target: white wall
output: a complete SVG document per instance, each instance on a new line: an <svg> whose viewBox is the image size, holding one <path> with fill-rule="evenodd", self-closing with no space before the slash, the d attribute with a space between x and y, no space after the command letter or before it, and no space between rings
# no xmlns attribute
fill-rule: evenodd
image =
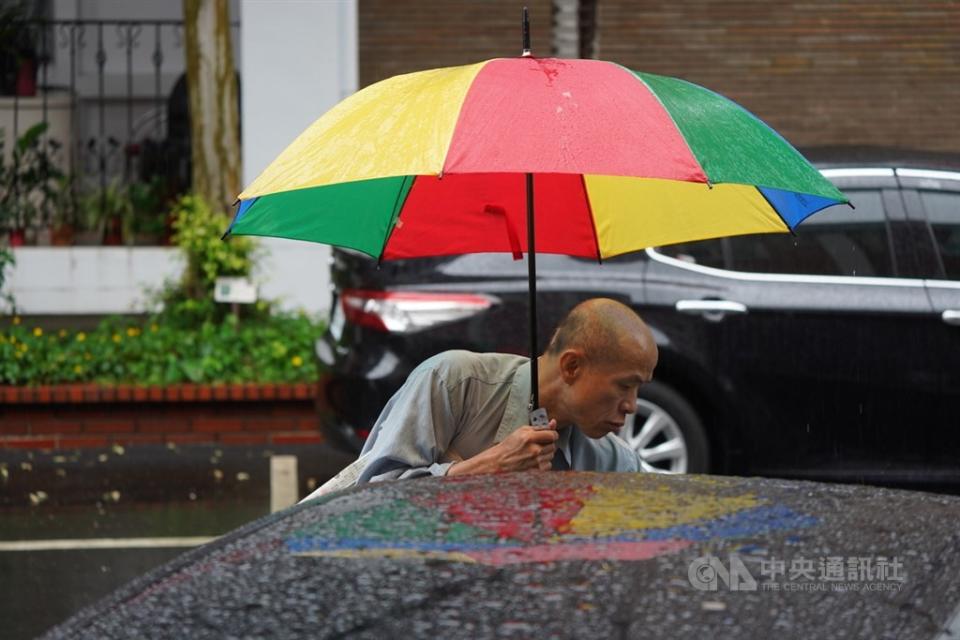
<svg viewBox="0 0 960 640"><path fill-rule="evenodd" d="M43 315L98 314L144 312L147 308L147 289L160 287L165 280L179 277L183 267L179 251L173 248L155 247L128 248L123 247L20 247L14 250L16 265L8 274L10 292L14 295L18 309L23 313ZM4 305L0 301L0 311L8 311Z"/></svg>
<svg viewBox="0 0 960 640"><path fill-rule="evenodd" d="M244 184L248 184L301 132L328 109L357 89L357 0L332 0L309 2L301 0L241 0L242 106ZM271 255L263 263L262 297L282 299L287 307L301 307L311 311L325 310L330 306L329 248L318 244L271 239L262 241Z"/></svg>

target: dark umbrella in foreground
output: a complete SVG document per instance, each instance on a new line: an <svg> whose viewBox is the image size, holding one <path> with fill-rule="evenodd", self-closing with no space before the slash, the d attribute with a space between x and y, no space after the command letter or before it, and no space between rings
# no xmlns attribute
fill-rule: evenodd
<svg viewBox="0 0 960 640"><path fill-rule="evenodd" d="M49 632L46 638L97 637L525 638L742 637L810 638L815 637L932 638L952 623L960 600L960 542L955 525L960 517L960 498L877 488L727 477L531 472L465 478L426 479L368 485L305 503L261 520L187 554L128 585Z"/></svg>
<svg viewBox="0 0 960 640"><path fill-rule="evenodd" d="M776 132L731 100L684 80L633 71L605 61L537 58L525 55L397 76L367 87L340 103L311 125L239 196L240 208L227 234L292 238L351 248L381 260L482 252L505 252L528 257L531 353L537 349L535 253L540 252L603 259L653 246L738 234L790 231L811 214L848 200ZM534 407L538 406L536 358L530 359Z"/></svg>

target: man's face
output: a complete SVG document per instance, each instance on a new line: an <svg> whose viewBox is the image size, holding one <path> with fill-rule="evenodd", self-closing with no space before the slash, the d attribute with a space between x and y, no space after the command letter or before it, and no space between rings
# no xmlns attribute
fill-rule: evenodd
<svg viewBox="0 0 960 640"><path fill-rule="evenodd" d="M586 436L596 439L618 431L624 424L626 415L636 412L637 393L640 386L651 380L657 360L656 345L645 340L625 341L618 357L613 355L602 362L586 362L579 374L567 388L567 407L574 422Z"/></svg>

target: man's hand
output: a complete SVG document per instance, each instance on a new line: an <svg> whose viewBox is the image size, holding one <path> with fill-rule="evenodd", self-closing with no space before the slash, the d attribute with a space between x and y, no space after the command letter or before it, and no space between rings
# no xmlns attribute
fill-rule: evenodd
<svg viewBox="0 0 960 640"><path fill-rule="evenodd" d="M499 443L469 459L453 464L449 469L447 475L464 475L536 469L551 470L553 457L556 452L556 441L558 437L556 420L551 420L547 427L536 428L528 425L519 428Z"/></svg>

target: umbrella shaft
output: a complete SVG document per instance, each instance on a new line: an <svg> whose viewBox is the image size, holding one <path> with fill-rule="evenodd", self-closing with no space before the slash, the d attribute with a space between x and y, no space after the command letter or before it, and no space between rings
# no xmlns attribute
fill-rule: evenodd
<svg viewBox="0 0 960 640"><path fill-rule="evenodd" d="M536 294L536 260L534 210L534 182L532 173L526 173L526 197L528 241L528 265L529 305L530 361L532 409L537 409L539 405L538 382L538 357Z"/></svg>

